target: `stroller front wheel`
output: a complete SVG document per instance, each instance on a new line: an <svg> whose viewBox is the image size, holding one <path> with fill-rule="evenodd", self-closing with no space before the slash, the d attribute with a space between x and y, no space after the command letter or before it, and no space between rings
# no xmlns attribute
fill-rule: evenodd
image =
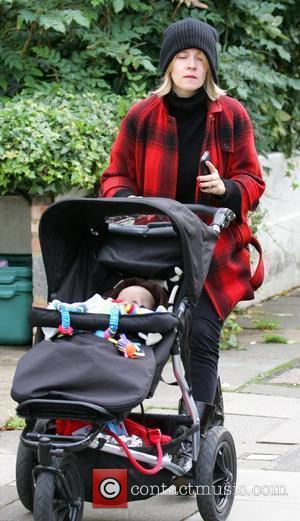
<svg viewBox="0 0 300 521"><path fill-rule="evenodd" d="M236 484L237 467L236 452L233 438L230 432L222 426L217 426L210 429L201 444L200 449L196 472L196 484L195 491L197 500L198 510L204 521L225 521L229 514L233 504Z"/></svg>
<svg viewBox="0 0 300 521"><path fill-rule="evenodd" d="M58 473L50 472L46 470L41 470L36 481L34 500L34 510L33 508L34 521L82 521L84 502L84 485L78 460L76 456L72 454L66 454L62 459L58 468L63 473L71 494L69 498L62 481Z"/></svg>
<svg viewBox="0 0 300 521"><path fill-rule="evenodd" d="M34 486L32 474L32 470L37 463L37 457L34 451L28 448L23 446L20 441L17 452L16 467L16 485L19 498L24 507L31 512L33 511L34 491ZM43 433L46 429L47 421L41 420L37 420L33 428L33 432Z"/></svg>

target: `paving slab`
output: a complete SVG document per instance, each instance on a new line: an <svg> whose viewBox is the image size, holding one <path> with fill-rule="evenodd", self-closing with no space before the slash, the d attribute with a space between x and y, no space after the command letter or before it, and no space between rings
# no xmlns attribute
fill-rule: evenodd
<svg viewBox="0 0 300 521"><path fill-rule="evenodd" d="M16 454L17 448L19 441L20 431L2 431L0 434L0 487L8 485L15 480L15 470Z"/></svg>
<svg viewBox="0 0 300 521"><path fill-rule="evenodd" d="M2 521L2 509L7 506L17 501L19 501L16 488L14 483L11 485L0 486L0 520Z"/></svg>
<svg viewBox="0 0 300 521"><path fill-rule="evenodd" d="M300 349L300 344L286 345L282 350L282 345L274 344L256 344L239 351L233 350L229 350L221 351L219 361L219 373L221 380L223 391L234 391L239 389L258 376L263 375L269 371L281 366L284 364L298 360ZM169 386L161 382L158 387L153 398L146 400L145 405L153 407L158 406L163 406L162 397L166 407L176 407L180 394L177 386ZM163 373L164 379L168 382L174 382L174 376L171 361L165 367Z"/></svg>
<svg viewBox="0 0 300 521"><path fill-rule="evenodd" d="M262 396L260 400L256 394L231 392L226 392L224 395L225 413L250 416L260 416L276 418L297 418L299 415L299 408L300 404L298 398L290 398L279 396Z"/></svg>
<svg viewBox="0 0 300 521"><path fill-rule="evenodd" d="M258 446L257 444L258 440L266 435L271 431L285 424L286 420L277 418L264 418L256 416L245 416L226 414L225 421L225 427L229 430L233 437L236 449L237 457L240 458L250 453L261 452L268 452L267 446ZM273 449L275 453L284 454L290 448L283 444L280 448ZM263 462L260 466L264 466Z"/></svg>
<svg viewBox="0 0 300 521"><path fill-rule="evenodd" d="M243 311L242 315L238 315L238 321L246 327L254 327L253 320L271 319L277 321L280 329L299 329L299 304L300 292L298 288L288 293L288 295L279 295L259 304L250 307Z"/></svg>
<svg viewBox="0 0 300 521"><path fill-rule="evenodd" d="M269 381L271 383L294 385L300 385L300 368L296 367L291 369L281 372L283 373L277 375L270 378Z"/></svg>
<svg viewBox="0 0 300 521"><path fill-rule="evenodd" d="M284 442L286 444L300 444L300 418L292 418L284 422L280 425L259 438L258 443L280 443Z"/></svg>
<svg viewBox="0 0 300 521"><path fill-rule="evenodd" d="M300 474L300 447L299 445L290 450L284 455L277 460L274 461L269 467L271 470L299 472Z"/></svg>
<svg viewBox="0 0 300 521"><path fill-rule="evenodd" d="M251 345L244 346L240 351L232 350L228 350L220 352L219 365L219 372L221 379L222 387L231 390L235 390L258 376L266 373L280 366L298 358L300 351L300 344L273 344L258 343Z"/></svg>
<svg viewBox="0 0 300 521"><path fill-rule="evenodd" d="M291 397L295 398L300 399L300 387L291 387L280 385L262 383L260 384L253 384L247 385L241 389L243 393L269 395L276 396Z"/></svg>
<svg viewBox="0 0 300 521"><path fill-rule="evenodd" d="M246 311L241 315L238 316L237 321L245 330L251 330L259 332L261 331L257 328L261 321L265 321L276 322L277 328L271 331L294 331L299 334L299 311L293 307L292 312L288 309L286 313L282 305L279 312L273 305L273 310L267 310L262 306L254 306ZM299 307L299 298L297 301Z"/></svg>
<svg viewBox="0 0 300 521"><path fill-rule="evenodd" d="M11 385L17 362L22 355L28 350L28 347L4 346L0 346L0 428L8 418L15 415L15 409L17 404L11 399L10 394Z"/></svg>
<svg viewBox="0 0 300 521"><path fill-rule="evenodd" d="M268 316L274 315L278 317L280 325L284 328L288 328L293 327L293 325L297 328L299 327L299 323L297 320L297 315L299 319L299 305L300 291L298 287L284 295L277 295L263 302L251 307L246 310L246 313L260 315L264 314ZM291 321L291 317L293 317Z"/></svg>

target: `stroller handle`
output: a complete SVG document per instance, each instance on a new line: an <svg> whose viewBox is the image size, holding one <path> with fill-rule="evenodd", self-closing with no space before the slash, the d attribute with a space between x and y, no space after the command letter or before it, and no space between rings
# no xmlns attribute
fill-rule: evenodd
<svg viewBox="0 0 300 521"><path fill-rule="evenodd" d="M231 222L235 220L236 216L234 212L227 208L217 208L209 206L198 204L184 204L188 209L194 213L200 213L205 215L209 215L213 216L212 226L220 230L229 226Z"/></svg>

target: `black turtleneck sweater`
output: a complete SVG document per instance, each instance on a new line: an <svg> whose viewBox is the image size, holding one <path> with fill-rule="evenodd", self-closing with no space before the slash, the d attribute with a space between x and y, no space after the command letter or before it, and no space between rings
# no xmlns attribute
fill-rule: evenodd
<svg viewBox="0 0 300 521"><path fill-rule="evenodd" d="M170 114L170 115L176 118L179 147L179 157L176 200L183 203L193 203L195 199L196 178L198 174L200 155L204 139L207 111L207 96L204 88L200 88L193 96L186 98L178 97L173 91L164 97Z"/></svg>

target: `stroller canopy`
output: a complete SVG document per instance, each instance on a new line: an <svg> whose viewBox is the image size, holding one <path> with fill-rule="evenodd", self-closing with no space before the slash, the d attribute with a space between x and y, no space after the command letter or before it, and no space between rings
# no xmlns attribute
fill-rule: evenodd
<svg viewBox="0 0 300 521"><path fill-rule="evenodd" d="M39 232L41 247L48 285L49 299L59 298L69 302L86 298L92 291L88 283L89 275L97 262L101 264L101 255L97 258L95 243L99 244L109 236L110 230L107 217L147 215L155 214L164 215L172 226L168 226L173 235L169 248L174 248L174 237L180 258L177 265L181 264L184 274L184 280L187 296L191 305L195 305L201 293L207 274L218 235L211 227L207 225L185 206L172 199L156 198L119 198L87 199L69 199L55 203L48 208L41 218ZM148 241L150 257L149 265L147 266L147 252L143 245L132 252L132 260L131 273L128 267L123 271L130 274L135 273L142 263L145 268L145 279L149 271L150 265L154 269L153 255L159 265L160 254L159 247L150 245L152 240ZM133 226L141 229L140 237L146 237L148 226ZM161 244L168 245L168 237L161 232ZM119 255L121 259L124 255L124 246L120 245L123 250ZM119 249L116 239L113 244L115 249ZM130 244L126 252L130 255Z"/></svg>

